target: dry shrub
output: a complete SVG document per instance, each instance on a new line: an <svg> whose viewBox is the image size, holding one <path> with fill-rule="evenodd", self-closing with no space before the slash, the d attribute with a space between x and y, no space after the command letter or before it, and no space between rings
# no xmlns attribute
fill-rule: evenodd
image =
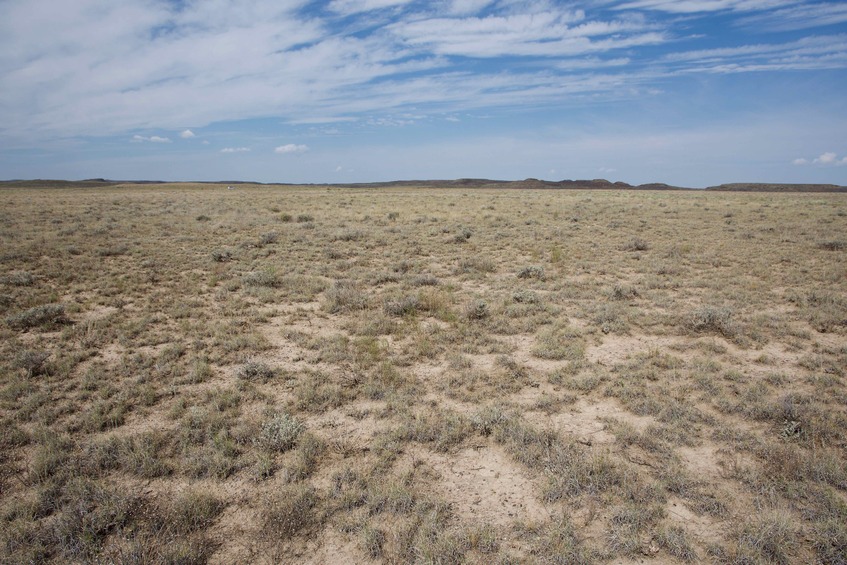
<svg viewBox="0 0 847 565"><path fill-rule="evenodd" d="M282 541L290 538L319 521L316 509L319 499L314 489L308 486L299 484L287 486L272 494L265 500L263 511L264 527L264 532L268 537Z"/></svg>

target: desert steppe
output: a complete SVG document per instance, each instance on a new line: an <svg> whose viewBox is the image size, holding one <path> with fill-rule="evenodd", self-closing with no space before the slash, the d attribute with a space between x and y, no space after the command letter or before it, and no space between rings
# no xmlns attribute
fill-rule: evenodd
<svg viewBox="0 0 847 565"><path fill-rule="evenodd" d="M22 563L847 563L847 194L674 191L359 188L194 184L118 185L102 188L3 188L0 199L0 563Z"/></svg>

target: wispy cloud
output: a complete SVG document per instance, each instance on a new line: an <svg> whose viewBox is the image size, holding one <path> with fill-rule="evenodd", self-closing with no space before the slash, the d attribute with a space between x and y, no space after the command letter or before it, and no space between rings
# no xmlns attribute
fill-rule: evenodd
<svg viewBox="0 0 847 565"><path fill-rule="evenodd" d="M544 12L464 18L435 18L401 22L389 26L388 30L406 44L422 47L437 54L469 57L526 56L557 56L609 51L631 47L663 43L668 38L640 17L628 17L607 21L587 21L583 11L558 9Z"/></svg>
<svg viewBox="0 0 847 565"><path fill-rule="evenodd" d="M827 166L838 166L847 165L847 154L839 160L837 153L828 151L821 154L817 157L810 160L806 158L798 158L793 160L792 164L800 166L810 165Z"/></svg>
<svg viewBox="0 0 847 565"><path fill-rule="evenodd" d="M329 5L329 10L347 15L380 9L399 6L410 3L413 0L333 0Z"/></svg>
<svg viewBox="0 0 847 565"><path fill-rule="evenodd" d="M723 11L753 11L764 10L798 3L801 0L636 0L619 4L615 7L620 10L646 9L666 12L676 14L688 14Z"/></svg>
<svg viewBox="0 0 847 565"><path fill-rule="evenodd" d="M319 125L352 122L359 120L354 117L312 117L310 118L299 118L287 120L286 123L296 125Z"/></svg>
<svg viewBox="0 0 847 565"><path fill-rule="evenodd" d="M481 10L492 4L494 0L451 0L448 4L447 12L452 15L459 15L459 16L475 14Z"/></svg>
<svg viewBox="0 0 847 565"><path fill-rule="evenodd" d="M155 136L149 136L133 135L131 141L138 143L142 142L161 143L171 143L170 139L166 137Z"/></svg>
<svg viewBox="0 0 847 565"><path fill-rule="evenodd" d="M297 144L286 144L276 147L274 150L275 153L281 154L302 153L308 151L309 147L307 145Z"/></svg>
<svg viewBox="0 0 847 565"><path fill-rule="evenodd" d="M220 150L221 153L240 153L247 152L251 151L251 148L247 147L228 147Z"/></svg>
<svg viewBox="0 0 847 565"><path fill-rule="evenodd" d="M665 55L661 61L669 64L675 69L681 72L733 73L763 71L829 69L847 68L847 33L836 35L814 36L789 42L745 45L727 48L686 51Z"/></svg>
<svg viewBox="0 0 847 565"><path fill-rule="evenodd" d="M820 2L818 3L805 3L749 16L739 20L738 24L773 31L797 30L825 26L839 25L847 22L847 5L843 2L828 3Z"/></svg>

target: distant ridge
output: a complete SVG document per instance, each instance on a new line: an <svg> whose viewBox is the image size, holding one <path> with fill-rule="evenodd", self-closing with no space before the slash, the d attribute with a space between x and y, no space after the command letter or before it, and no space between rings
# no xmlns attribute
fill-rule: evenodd
<svg viewBox="0 0 847 565"><path fill-rule="evenodd" d="M765 192L847 192L847 186L843 186L828 184L784 184L762 183L731 183L706 188L706 190L715 191Z"/></svg>
<svg viewBox="0 0 847 565"><path fill-rule="evenodd" d="M509 181L474 178L463 178L451 180L406 180L364 183L262 183L247 181L183 181L171 183L167 181L112 180L99 178L73 181L65 180L14 180L0 181L0 188L93 188L132 184L154 185L159 184L212 184L239 185L248 184L272 186L322 186L344 188L377 188L400 187L435 188L486 189L596 190L701 190L662 183L652 183L633 185L620 181L614 182L605 179L548 181L532 178L516 181ZM705 187L706 191L751 192L811 192L842 193L847 192L847 186L828 184L733 183Z"/></svg>
<svg viewBox="0 0 847 565"><path fill-rule="evenodd" d="M584 190L599 189L612 190L616 189L637 190L694 190L683 187L677 187L661 183L654 183L634 186L624 182L612 182L605 179L548 181L534 178L529 178L518 181L509 181L473 178L464 178L453 180L412 180L366 183L356 183L329 185L334 186L354 188L367 188L396 187L400 186L426 188L465 188L470 189L493 188L518 189L570 189Z"/></svg>
<svg viewBox="0 0 847 565"><path fill-rule="evenodd" d="M94 179L74 180L39 179L27 180L12 180L0 181L0 187L29 188L88 188L107 187L122 184L160 184L164 181L118 181L99 178Z"/></svg>

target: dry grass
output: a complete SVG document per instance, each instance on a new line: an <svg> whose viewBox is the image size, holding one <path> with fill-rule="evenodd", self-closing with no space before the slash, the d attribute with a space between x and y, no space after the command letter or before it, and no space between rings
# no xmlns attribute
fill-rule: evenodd
<svg viewBox="0 0 847 565"><path fill-rule="evenodd" d="M0 240L0 562L170 562L599 563L623 560L747 563L844 563L847 552L847 318L847 200L843 195L746 193L359 189L193 185L164 185L79 189L4 189Z"/></svg>

